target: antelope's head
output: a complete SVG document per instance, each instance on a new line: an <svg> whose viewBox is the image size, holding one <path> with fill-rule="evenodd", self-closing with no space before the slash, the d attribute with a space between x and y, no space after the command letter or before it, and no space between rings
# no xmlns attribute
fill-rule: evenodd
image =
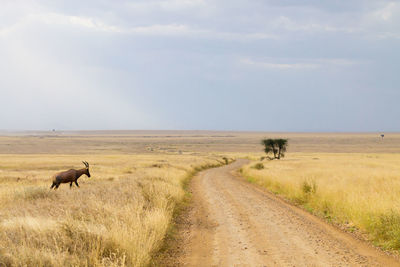
<svg viewBox="0 0 400 267"><path fill-rule="evenodd" d="M89 163L85 161L82 161L86 168L86 173L85 174L89 177L91 177L89 170Z"/></svg>

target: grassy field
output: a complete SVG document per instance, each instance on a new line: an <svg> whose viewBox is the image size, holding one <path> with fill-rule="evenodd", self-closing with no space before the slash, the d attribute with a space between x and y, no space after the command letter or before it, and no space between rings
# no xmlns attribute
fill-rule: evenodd
<svg viewBox="0 0 400 267"><path fill-rule="evenodd" d="M159 250L170 226L175 206L184 199L185 193L183 186L185 180L200 169L224 163L223 156L232 158L243 157L258 159L263 155L260 140L264 138L289 138L289 147L287 157L280 161L254 161L242 171L249 180L262 185L302 205L311 211L343 225L349 230L359 229L378 244L386 248L400 249L400 207L398 200L400 189L400 134L386 134L384 141L377 134L282 133L174 131L110 131L106 132L42 132L0 133L0 266L145 266L151 262L153 254ZM50 190L51 176L56 172L73 168L83 168L82 160L89 161L92 178L82 177L78 180L82 188L69 189L69 184L62 184L57 192ZM253 168L256 163L261 163L264 169Z"/></svg>
<svg viewBox="0 0 400 267"><path fill-rule="evenodd" d="M342 225L350 231L358 230L375 243L383 248L400 250L400 154L374 153L289 153L283 160L265 161L254 161L242 169L242 173L250 181L258 184L303 206L310 211Z"/></svg>
<svg viewBox="0 0 400 267"><path fill-rule="evenodd" d="M17 155L0 155L0 266L145 266L150 262L152 254L159 249L170 224L175 205L181 201L185 193L182 187L182 182L197 170L224 163L220 156L165 155ZM91 179L83 175L79 180L81 188L69 188L69 184L62 184L57 191L50 190L51 177L56 171L83 167L81 160L90 162Z"/></svg>

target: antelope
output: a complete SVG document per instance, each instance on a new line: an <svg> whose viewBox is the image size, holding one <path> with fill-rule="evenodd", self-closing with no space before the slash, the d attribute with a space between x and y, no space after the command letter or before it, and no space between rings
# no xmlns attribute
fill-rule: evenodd
<svg viewBox="0 0 400 267"><path fill-rule="evenodd" d="M91 177L89 170L89 165L86 161L82 161L85 166L85 168L77 170L73 169L55 174L53 177L53 182L50 188L51 190L54 186L54 191L58 188L61 183L70 183L70 190L72 187L72 183L74 182L78 188L80 186L77 182L78 178L84 174L88 176L89 177Z"/></svg>

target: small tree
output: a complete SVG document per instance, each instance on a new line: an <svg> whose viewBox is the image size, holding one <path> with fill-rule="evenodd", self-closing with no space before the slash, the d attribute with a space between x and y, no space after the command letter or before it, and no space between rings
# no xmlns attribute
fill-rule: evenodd
<svg viewBox="0 0 400 267"><path fill-rule="evenodd" d="M263 140L262 141L262 145L263 144L265 148L264 149L265 153L268 154L271 152L274 154L274 158L277 159L281 159L279 158L284 157L287 148L288 142L288 140L286 139L265 139Z"/></svg>
<svg viewBox="0 0 400 267"><path fill-rule="evenodd" d="M286 139L276 139L275 141L276 145L278 148L278 157L276 158L280 159L280 158L285 156L284 154L286 151L287 146L288 142L288 140Z"/></svg>
<svg viewBox="0 0 400 267"><path fill-rule="evenodd" d="M274 158L276 158L276 155L278 151L276 147L274 139L264 139L263 141L262 139L262 143L265 147L264 150L266 154L269 154L271 151L274 155Z"/></svg>

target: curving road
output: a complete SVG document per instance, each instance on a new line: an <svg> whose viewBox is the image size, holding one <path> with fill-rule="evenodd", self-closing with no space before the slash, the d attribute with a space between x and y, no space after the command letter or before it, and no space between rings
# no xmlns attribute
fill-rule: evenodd
<svg viewBox="0 0 400 267"><path fill-rule="evenodd" d="M239 160L232 164L219 168L204 171L192 180L191 190L193 194L193 200L192 207L186 220L186 227L183 231L184 237L180 246L183 250L175 260L175 265L192 266L400 266L399 262L383 253L327 224L300 209L290 205L270 194L234 176L232 172L248 162L244 160Z"/></svg>

